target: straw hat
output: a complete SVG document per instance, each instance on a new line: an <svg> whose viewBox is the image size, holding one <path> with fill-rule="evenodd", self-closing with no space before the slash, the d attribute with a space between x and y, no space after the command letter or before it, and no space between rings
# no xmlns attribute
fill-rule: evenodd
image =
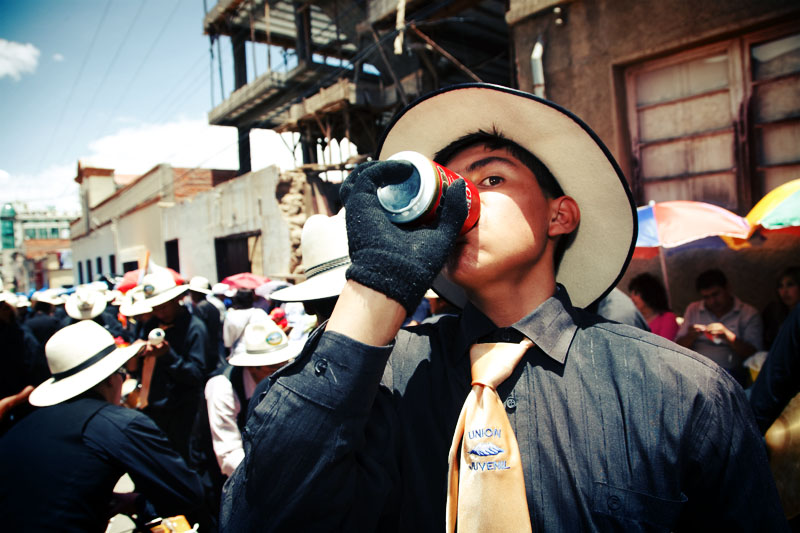
<svg viewBox="0 0 800 533"><path fill-rule="evenodd" d="M145 275L140 286L145 296L143 303L152 308L177 298L185 293L189 288L187 284L177 285L172 275L167 272L158 272Z"/></svg>
<svg viewBox="0 0 800 533"><path fill-rule="evenodd" d="M137 353L142 345L133 345L117 349L112 335L104 328L92 320L84 320L63 328L55 333L46 344L45 351L52 377L37 387L30 395L29 402L35 406L47 406L57 404L79 395L104 380Z"/></svg>
<svg viewBox="0 0 800 533"><path fill-rule="evenodd" d="M72 318L79 320L91 319L101 314L105 309L107 305L107 300L105 295L96 290L86 287L79 287L75 292L68 297L65 306L66 313Z"/></svg>
<svg viewBox="0 0 800 533"><path fill-rule="evenodd" d="M210 283L208 279L202 276L195 276L190 279L189 286L189 290L197 292L207 295L213 293L210 289Z"/></svg>
<svg viewBox="0 0 800 533"><path fill-rule="evenodd" d="M395 117L385 132L379 146L380 159L384 160L400 151L413 150L431 158L439 151L462 137L480 131L495 131L531 152L547 166L565 193L575 199L581 211L581 221L573 242L566 251L557 273L557 281L567 287L572 301L577 307L584 307L601 298L615 286L622 276L632 256L637 229L637 216L634 202L624 177L613 157L594 132L575 115L553 103L520 91L488 84L464 84L446 88L424 96L408 106ZM454 304L463 306L467 297L460 287L439 276L434 283L434 289Z"/></svg>
<svg viewBox="0 0 800 533"><path fill-rule="evenodd" d="M18 305L19 299L14 293L7 291L0 291L0 303L6 303L12 307L17 307Z"/></svg>
<svg viewBox="0 0 800 533"><path fill-rule="evenodd" d="M338 296L346 283L345 273L350 264L344 209L336 215L331 217L323 215L314 215L308 218L304 225L301 238L302 262L306 278L302 283L273 292L270 296L271 300L285 302L306 301Z"/></svg>
<svg viewBox="0 0 800 533"><path fill-rule="evenodd" d="M303 348L304 343L289 343L287 336L270 318L265 318L249 324L245 328L243 335L243 340L245 347L245 352L234 355L227 361L234 366L257 366L274 365L287 362L297 357Z"/></svg>
<svg viewBox="0 0 800 533"><path fill-rule="evenodd" d="M152 307L144 302L145 296L142 286L140 286L130 290L123 296L119 305L119 313L127 317L132 317L152 312Z"/></svg>
<svg viewBox="0 0 800 533"><path fill-rule="evenodd" d="M52 289L45 289L45 290L34 292L31 298L31 302L35 303L37 302L41 302L56 306L59 305L64 304L64 299L60 296L55 293Z"/></svg>

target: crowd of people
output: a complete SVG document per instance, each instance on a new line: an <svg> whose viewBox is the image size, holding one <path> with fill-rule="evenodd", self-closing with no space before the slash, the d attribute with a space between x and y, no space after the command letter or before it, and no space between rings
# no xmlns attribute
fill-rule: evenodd
<svg viewBox="0 0 800 533"><path fill-rule="evenodd" d="M722 269L709 269L696 277L697 300L678 318L658 276L636 275L625 293L618 288L635 240L631 194L611 155L587 126L567 111L525 93L488 85L456 86L417 101L395 118L382 139L380 158L410 148L460 173L480 190L481 215L476 227L463 233L466 189L457 181L446 188L435 221L416 226L391 224L377 200L377 187L401 181L410 170L400 161L359 164L342 186L343 211L334 216L314 215L304 224L302 239L304 281L237 289L197 276L181 284L165 269L154 269L124 294L105 284L82 285L65 298L51 290L36 292L30 301L6 291L0 293L0 340L4 347L0 394L0 514L9 530L101 531L114 513L133 515L141 528L153 519L183 514L202 531L329 531L418 530L480 531L744 529L778 531L788 529L761 436L799 389L800 266L779 275L776 302L761 313L735 296ZM758 352L771 350L755 387L745 362ZM134 482L134 493L114 493L114 485L124 473Z"/></svg>

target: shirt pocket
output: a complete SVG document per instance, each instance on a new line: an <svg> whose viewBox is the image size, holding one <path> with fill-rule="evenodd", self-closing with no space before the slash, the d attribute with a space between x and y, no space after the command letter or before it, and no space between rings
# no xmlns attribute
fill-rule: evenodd
<svg viewBox="0 0 800 533"><path fill-rule="evenodd" d="M677 499L666 499L648 494L611 486L605 483L595 482L593 486L592 513L594 519L600 530L641 531L674 531L677 526L682 509L688 498L682 492Z"/></svg>

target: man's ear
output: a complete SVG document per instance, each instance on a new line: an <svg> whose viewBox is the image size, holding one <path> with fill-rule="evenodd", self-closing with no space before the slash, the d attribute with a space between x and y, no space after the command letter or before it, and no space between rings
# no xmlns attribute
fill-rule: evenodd
<svg viewBox="0 0 800 533"><path fill-rule="evenodd" d="M551 216L548 231L548 237L555 237L559 235L566 235L572 233L577 227L580 221L580 210L575 200L571 197L566 195L550 200L550 210Z"/></svg>

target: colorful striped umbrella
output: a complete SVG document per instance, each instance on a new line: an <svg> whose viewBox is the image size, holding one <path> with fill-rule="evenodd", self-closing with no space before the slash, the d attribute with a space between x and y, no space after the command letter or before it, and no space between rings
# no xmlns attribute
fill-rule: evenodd
<svg viewBox="0 0 800 533"><path fill-rule="evenodd" d="M759 227L769 231L782 231L800 234L800 178L786 183L772 190L761 199L745 217L749 223L754 229Z"/></svg>
<svg viewBox="0 0 800 533"><path fill-rule="evenodd" d="M712 236L726 236L746 239L750 233L750 225L747 220L721 207L703 202L689 201L667 201L657 203L653 202L637 209L639 229L634 257L644 258L653 257L659 253L659 248L673 248Z"/></svg>

